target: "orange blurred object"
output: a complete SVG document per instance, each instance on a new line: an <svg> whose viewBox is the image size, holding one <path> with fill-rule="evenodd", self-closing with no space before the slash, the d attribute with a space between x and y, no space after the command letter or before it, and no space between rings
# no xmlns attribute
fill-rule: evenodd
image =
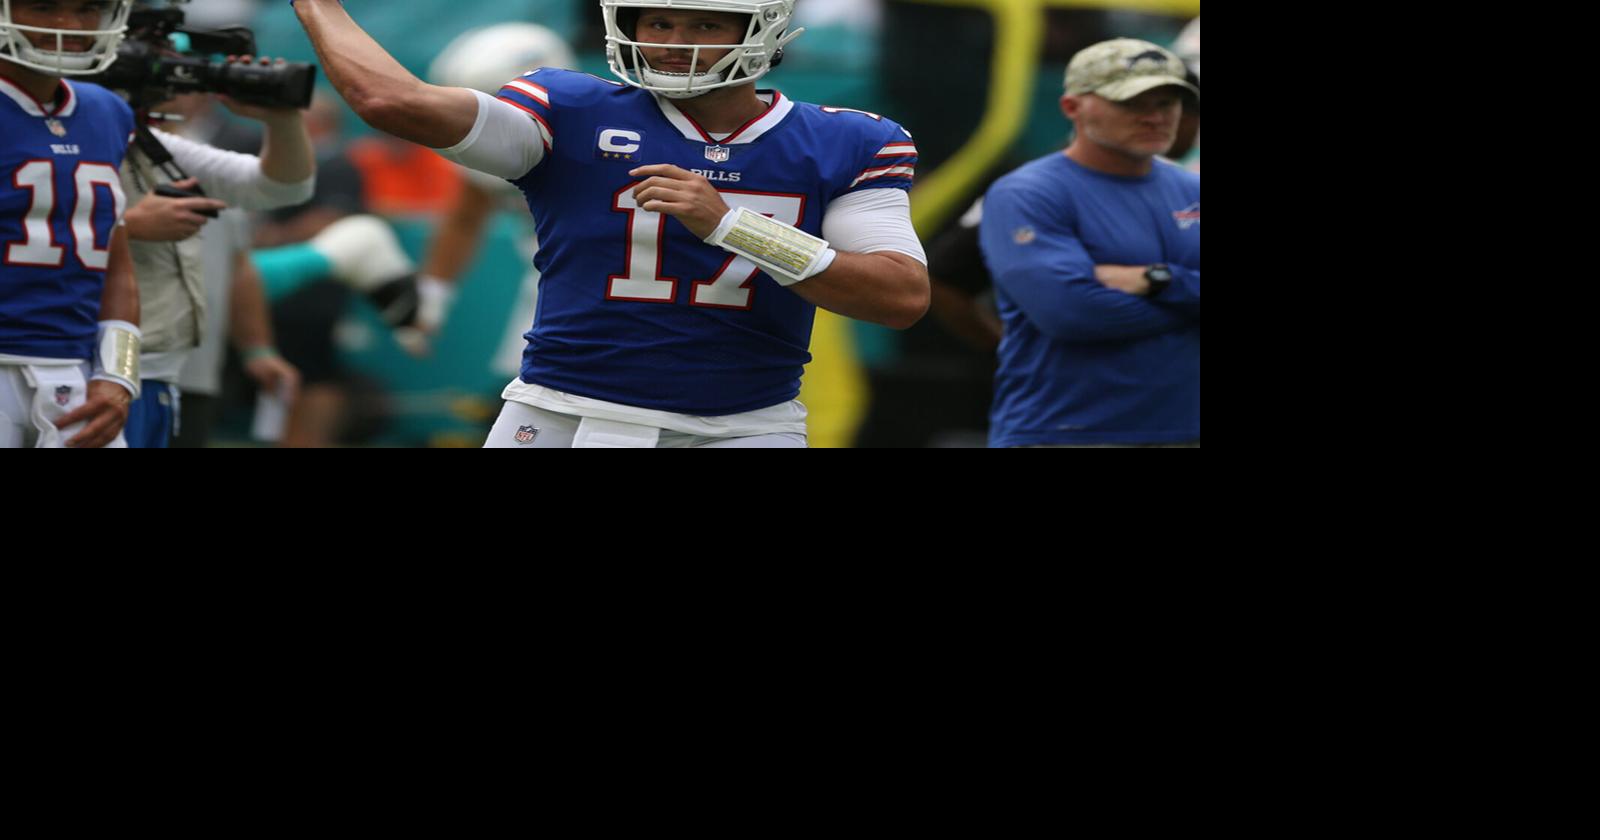
<svg viewBox="0 0 1600 840"><path fill-rule="evenodd" d="M351 143L347 154L363 174L366 205L369 210L377 214L395 216L444 213L457 199L462 188L462 178L457 167L431 150L418 145L385 137L368 137Z"/></svg>

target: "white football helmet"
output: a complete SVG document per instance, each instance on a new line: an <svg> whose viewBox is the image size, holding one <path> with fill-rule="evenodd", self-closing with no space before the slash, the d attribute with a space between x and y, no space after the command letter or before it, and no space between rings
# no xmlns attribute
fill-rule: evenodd
<svg viewBox="0 0 1600 840"><path fill-rule="evenodd" d="M803 29L787 32L793 17L795 0L600 0L606 32L607 56L612 73L627 84L675 99L693 98L711 90L750 83L762 77L781 61L784 47L803 33ZM645 10L707 11L749 15L750 21L745 36L739 44L710 46L652 44L638 41L636 28L640 13ZM653 70L643 58L641 48L689 50L693 67L698 67L700 51L727 49L731 52L703 73L677 73Z"/></svg>
<svg viewBox="0 0 1600 840"><path fill-rule="evenodd" d="M56 76L80 76L97 74L107 69L117 59L117 51L125 36L133 0L110 0L96 28L91 30L68 30L53 28L25 26L13 22L12 4L22 0L0 0L0 61L7 61L46 74ZM66 38L93 38L88 51L74 52L65 49ZM35 47L28 37L29 33L42 34L53 39L53 49Z"/></svg>
<svg viewBox="0 0 1600 840"><path fill-rule="evenodd" d="M436 85L474 89L493 95L510 80L541 67L575 69L576 61L572 51L564 39L548 28L530 23L504 23L468 31L457 37L439 54L430 67L429 78Z"/></svg>

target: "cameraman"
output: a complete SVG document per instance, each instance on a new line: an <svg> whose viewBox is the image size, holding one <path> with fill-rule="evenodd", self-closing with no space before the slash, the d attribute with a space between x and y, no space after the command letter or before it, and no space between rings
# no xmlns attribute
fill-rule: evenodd
<svg viewBox="0 0 1600 840"><path fill-rule="evenodd" d="M188 178L175 180L135 142L122 169L122 184L130 205L126 217L142 305L143 341L143 393L131 408L126 433L130 448L166 448L175 432L179 396L178 379L186 358L200 343L206 316L206 296L202 265L202 231L217 212L231 206L260 211L302 204L311 198L315 185L315 156L300 110L262 107L218 97L232 113L264 124L265 133L259 157L229 152L158 130L152 132ZM294 374L268 346L253 350L261 386L272 388ZM205 197L169 197L154 194L166 184L188 193L198 187ZM250 63L253 57L229 57L230 62Z"/></svg>

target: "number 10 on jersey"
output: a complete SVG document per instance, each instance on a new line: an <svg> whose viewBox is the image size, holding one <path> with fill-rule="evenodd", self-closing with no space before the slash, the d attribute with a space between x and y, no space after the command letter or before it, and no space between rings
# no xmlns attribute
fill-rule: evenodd
<svg viewBox="0 0 1600 840"><path fill-rule="evenodd" d="M671 303L676 300L679 279L662 276L663 245L668 216L640 209L632 193L637 184L630 184L614 195L613 210L629 216L629 236L626 274L608 277L607 300ZM730 254L716 275L710 279L695 280L689 301L690 305L746 311L752 307L755 275L761 270L748 260ZM719 190L727 204L734 209L743 207L798 227L804 218L806 196Z"/></svg>
<svg viewBox="0 0 1600 840"><path fill-rule="evenodd" d="M5 265L51 268L62 268L65 264L66 248L57 242L52 222L58 206L70 204L73 208L70 224L74 252L85 269L104 272L109 266L109 236L106 249L99 247L93 222L99 205L98 188L103 188L110 196L114 206L112 218L121 219L125 202L116 168L105 164L82 162L74 170L75 196L56 196L55 165L54 161L38 160L26 163L13 173L11 187L30 192L30 205L23 224L23 239L19 242L5 243L2 254Z"/></svg>

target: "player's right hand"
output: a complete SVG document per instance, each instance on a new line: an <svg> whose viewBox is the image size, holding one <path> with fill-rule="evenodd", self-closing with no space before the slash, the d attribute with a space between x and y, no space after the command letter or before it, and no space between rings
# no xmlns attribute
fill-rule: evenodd
<svg viewBox="0 0 1600 840"><path fill-rule="evenodd" d="M634 186L635 200L642 209L675 217L698 238L704 240L715 232L730 208L720 194L708 179L693 172L670 164L642 166L629 172L630 176L645 179Z"/></svg>
<svg viewBox="0 0 1600 840"><path fill-rule="evenodd" d="M168 198L151 193L125 213L129 237L135 241L156 242L171 242L185 240L197 234L209 219L201 211L220 211L228 208L226 203L209 198ZM171 185L180 189L191 190L198 186L197 180L191 178Z"/></svg>
<svg viewBox="0 0 1600 840"><path fill-rule="evenodd" d="M95 380L88 383L86 403L55 421L56 427L64 429L80 422L86 423L83 429L64 445L69 448L101 448L113 442L124 426L128 417L132 398L130 393L120 384L103 380Z"/></svg>

